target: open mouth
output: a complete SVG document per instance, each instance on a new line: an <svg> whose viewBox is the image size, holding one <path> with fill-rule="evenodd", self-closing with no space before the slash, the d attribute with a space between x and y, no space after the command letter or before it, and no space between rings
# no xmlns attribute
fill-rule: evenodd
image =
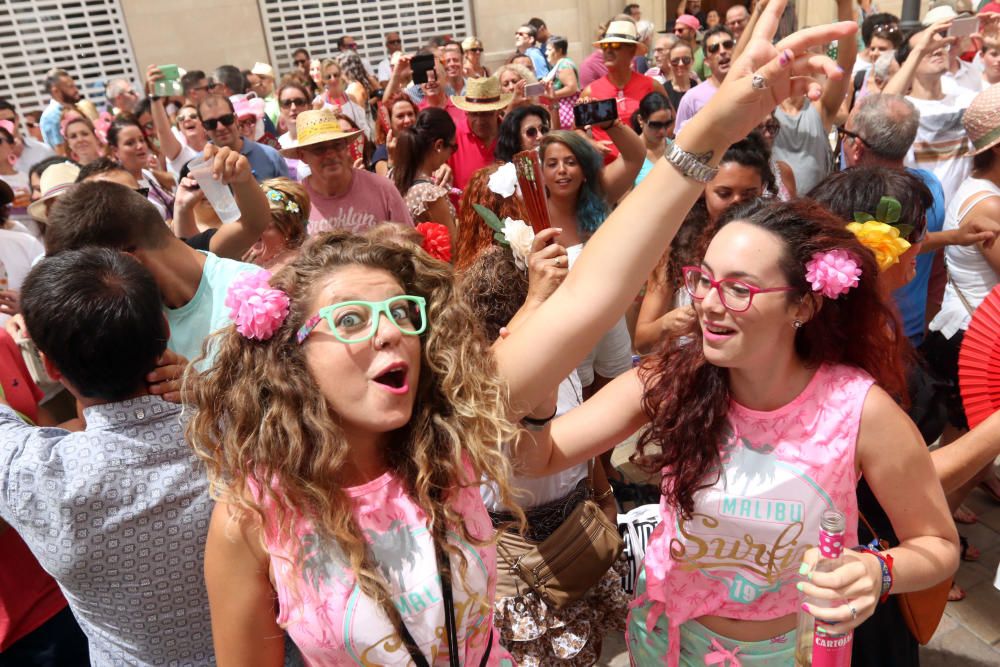
<svg viewBox="0 0 1000 667"><path fill-rule="evenodd" d="M374 378L374 382L384 387L392 393L400 394L408 392L407 368L406 364L398 363L390 366Z"/></svg>
<svg viewBox="0 0 1000 667"><path fill-rule="evenodd" d="M705 322L703 324L703 334L705 339L709 341L719 341L730 337L736 333L736 330L716 324L712 324Z"/></svg>

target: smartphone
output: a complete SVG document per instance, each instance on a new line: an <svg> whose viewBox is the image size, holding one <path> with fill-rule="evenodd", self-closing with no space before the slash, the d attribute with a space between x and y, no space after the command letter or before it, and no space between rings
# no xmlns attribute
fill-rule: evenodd
<svg viewBox="0 0 1000 667"><path fill-rule="evenodd" d="M524 93L525 97L535 97L541 95L545 92L546 88L546 84L543 82L538 82L533 84L529 84L525 86Z"/></svg>
<svg viewBox="0 0 1000 667"><path fill-rule="evenodd" d="M579 104L574 107L574 116L576 127L581 128L587 126L614 120L618 118L617 100L613 99L609 99Z"/></svg>
<svg viewBox="0 0 1000 667"><path fill-rule="evenodd" d="M948 31L948 37L967 37L978 31L979 19L976 15L970 17L956 18L952 23Z"/></svg>
<svg viewBox="0 0 1000 667"><path fill-rule="evenodd" d="M180 84L180 74L178 65L174 64L168 64L166 65L160 65L159 68L162 78L156 81L154 85L154 94L159 97L169 97L182 95L183 91Z"/></svg>
<svg viewBox="0 0 1000 667"><path fill-rule="evenodd" d="M424 84L428 82L428 72L434 69L435 65L435 56L432 54L419 54L411 60L412 77L414 84Z"/></svg>

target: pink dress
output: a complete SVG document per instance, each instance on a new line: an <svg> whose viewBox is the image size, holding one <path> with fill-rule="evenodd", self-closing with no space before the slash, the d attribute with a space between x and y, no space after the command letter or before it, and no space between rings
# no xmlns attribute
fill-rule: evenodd
<svg viewBox="0 0 1000 667"><path fill-rule="evenodd" d="M265 545L271 557L271 568L279 606L277 621L289 634L311 667L350 665L411 665L412 659L379 604L361 593L348 563L336 544L321 539L304 518L295 525L306 556L296 562L291 559L289 547L279 539L272 520L265 532ZM411 500L402 483L391 471L368 483L346 490L354 501L354 514L406 626L430 665L448 665L448 654L442 588L426 514ZM492 644L488 665L514 665L508 654L499 646L499 633L493 631L493 604L496 576L495 547L481 548L465 543L455 531L449 531L449 541L460 548L467 561L466 577L461 580L459 559L452 557L453 587L460 664L479 666L488 645ZM492 536L493 526L475 484L455 491L454 508L461 514L471 536L485 540ZM274 509L264 507L270 517Z"/></svg>
<svg viewBox="0 0 1000 667"><path fill-rule="evenodd" d="M801 603L795 584L804 552L817 540L821 513L835 507L847 515L846 545L857 545L857 519L855 449L863 405L874 379L862 371L849 366L822 365L799 396L778 410L763 412L751 410L733 402L728 415L729 427L722 437L722 470L714 485L697 493L692 518L681 520L674 508L661 501L662 521L651 536L644 560L644 593L638 585L628 624L630 652L636 664L646 664L652 651L659 663L677 667L679 652L679 627L685 622L708 614L743 620L770 620L797 612Z"/></svg>

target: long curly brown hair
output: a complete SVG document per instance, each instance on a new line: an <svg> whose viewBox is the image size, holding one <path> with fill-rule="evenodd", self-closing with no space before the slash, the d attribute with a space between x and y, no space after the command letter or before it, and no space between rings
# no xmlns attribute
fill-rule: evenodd
<svg viewBox="0 0 1000 667"><path fill-rule="evenodd" d="M905 397L904 363L909 345L894 309L885 299L878 285L878 267L873 254L826 208L807 199L767 204L753 202L731 217L769 231L783 240L786 248L779 265L793 291L787 293L789 301L801 300L812 292L805 276L805 265L816 252L840 248L857 257L863 271L859 285L837 299L825 299L817 313L799 329L795 341L796 353L808 367L818 367L821 363L844 364L866 371L893 397ZM669 469L661 489L668 503L687 517L693 512L695 493L714 484L720 465L720 443L730 405L728 370L708 363L703 352L700 329L695 330L690 344L662 349L639 368L644 387L642 405L651 426L640 436L633 461L649 473Z"/></svg>
<svg viewBox="0 0 1000 667"><path fill-rule="evenodd" d="M384 456L390 469L405 485L413 500L427 513L435 541L448 552L462 556L460 551L439 537L447 524L470 544L485 545L470 533L448 498L458 489L490 480L499 488L505 504L514 502L508 483L512 469L502 454L501 443L513 441L517 430L508 420L508 395L485 341L478 335L470 308L455 293L451 267L433 259L415 244L334 232L307 243L299 257L270 281L290 297L290 313L271 339L261 342L241 336L232 324L205 343L217 350L213 365L190 384L196 410L187 432L221 499L235 507L240 515L254 517L289 545L296 563L304 553L294 527L301 516L342 550L363 592L392 613L388 590L357 523L341 475L351 458L351 448L306 364L303 348L296 341L296 331L314 314L311 310L316 292L339 267L360 266L382 269L396 276L406 293L426 298L429 328L422 338L421 371L410 423L395 432ZM264 504L276 508L270 519L263 510ZM462 557L460 569L463 581L467 565Z"/></svg>

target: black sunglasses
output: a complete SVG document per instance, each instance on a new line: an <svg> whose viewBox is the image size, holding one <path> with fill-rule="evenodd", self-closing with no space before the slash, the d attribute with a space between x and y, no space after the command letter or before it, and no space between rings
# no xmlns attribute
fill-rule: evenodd
<svg viewBox="0 0 1000 667"><path fill-rule="evenodd" d="M534 126L525 129L525 134L528 138L533 139L540 135L544 135L543 136L549 132L549 127L544 125L540 127Z"/></svg>
<svg viewBox="0 0 1000 667"><path fill-rule="evenodd" d="M225 126L232 126L236 119L235 113L230 113L213 119L203 119L202 123L205 128L210 131L215 131L220 123Z"/></svg>
<svg viewBox="0 0 1000 667"><path fill-rule="evenodd" d="M308 63L310 61L307 59L295 59L294 62L296 65L300 65L300 66Z"/></svg>
<svg viewBox="0 0 1000 667"><path fill-rule="evenodd" d="M304 98L291 98L289 99L285 99L280 101L280 106L283 108L288 109L294 106L301 107L308 106L309 102Z"/></svg>
<svg viewBox="0 0 1000 667"><path fill-rule="evenodd" d="M649 128L655 131L667 129L674 124L674 119L671 119L667 121L647 121L646 124Z"/></svg>
<svg viewBox="0 0 1000 667"><path fill-rule="evenodd" d="M845 136L861 142L865 146L870 148L870 146L864 138L859 135L840 126L836 128L838 133L838 143L842 143Z"/></svg>
<svg viewBox="0 0 1000 667"><path fill-rule="evenodd" d="M719 52L720 48L724 48L727 50L732 50L735 46L735 41L731 39L726 40L717 42L713 44L706 47L706 49L710 54L714 54Z"/></svg>

